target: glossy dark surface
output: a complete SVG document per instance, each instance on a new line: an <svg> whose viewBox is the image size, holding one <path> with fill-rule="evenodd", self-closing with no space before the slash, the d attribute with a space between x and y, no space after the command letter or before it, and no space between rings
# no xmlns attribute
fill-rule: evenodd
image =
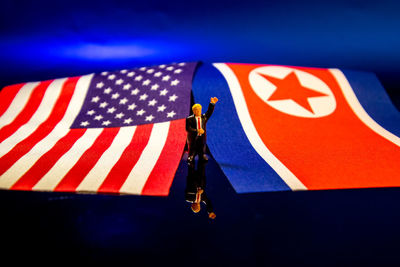
<svg viewBox="0 0 400 267"><path fill-rule="evenodd" d="M184 195L187 171L186 162L182 161L177 172L170 194L167 198L131 196L89 195L2 191L0 197L2 204L2 254L7 258L19 257L30 262L66 262L72 264L77 261L95 264L113 264L152 265L167 264L185 265L189 262L196 266L210 263L236 265L296 265L335 266L363 264L368 265L394 264L398 261L397 242L400 237L398 206L400 202L399 189L336 190L327 191L236 194L212 158L206 166L206 191L213 204L217 218L210 221L204 208L197 214L192 213Z"/></svg>

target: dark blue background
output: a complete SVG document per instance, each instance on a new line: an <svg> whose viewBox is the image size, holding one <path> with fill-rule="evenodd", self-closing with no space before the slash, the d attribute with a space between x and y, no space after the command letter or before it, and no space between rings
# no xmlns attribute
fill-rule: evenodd
<svg viewBox="0 0 400 267"><path fill-rule="evenodd" d="M218 218L210 222L204 210L194 215L183 199L187 169L183 160L178 170L168 198L148 197L0 191L2 261L9 258L15 261L64 263L100 265L104 263L112 266L116 263L148 265L164 264L189 265L301 265L310 266L399 265L400 218L398 208L400 201L400 189L374 189L236 194L212 157L207 166L207 193L213 202ZM339 68L371 71L375 72L399 110L400 104L400 7L397 1L237 1L167 1L153 0L142 2L122 0L114 1L27 1L2 0L0 6L0 87L14 83L55 78L162 63L200 60L204 62L240 62Z"/></svg>

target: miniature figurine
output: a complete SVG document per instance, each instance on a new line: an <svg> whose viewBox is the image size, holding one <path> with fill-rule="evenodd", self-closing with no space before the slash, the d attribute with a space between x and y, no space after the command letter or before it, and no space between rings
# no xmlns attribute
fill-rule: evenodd
<svg viewBox="0 0 400 267"><path fill-rule="evenodd" d="M205 153L206 151L206 124L208 120L212 114L214 110L215 105L218 100L219 99L215 97L211 97L209 105L206 114L201 114L202 108L200 104L194 104L192 107L193 115L186 118L187 143L188 145L188 165L193 164L195 155L199 155L199 159L207 161L208 159Z"/></svg>

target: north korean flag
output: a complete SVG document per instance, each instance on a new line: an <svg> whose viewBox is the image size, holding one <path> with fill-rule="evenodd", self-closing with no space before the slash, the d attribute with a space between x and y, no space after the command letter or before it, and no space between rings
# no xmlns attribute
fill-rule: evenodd
<svg viewBox="0 0 400 267"><path fill-rule="evenodd" d="M200 68L195 78L193 86L195 101L202 103L214 95L220 98L208 127L208 147L237 192L243 193L268 191L334 189L380 187L400 187L400 114L390 101L375 75L371 73L330 69L251 64L228 64L218 63Z"/></svg>

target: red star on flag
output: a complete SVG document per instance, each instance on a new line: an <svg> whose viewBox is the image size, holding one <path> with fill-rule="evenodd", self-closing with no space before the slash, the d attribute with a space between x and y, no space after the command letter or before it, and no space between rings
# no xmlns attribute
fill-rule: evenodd
<svg viewBox="0 0 400 267"><path fill-rule="evenodd" d="M277 88L269 98L268 101L281 100L291 99L299 105L314 114L313 110L309 103L308 98L316 97L327 96L326 94L319 92L303 86L294 72L292 72L282 79L275 78L261 73L258 74L274 84Z"/></svg>

